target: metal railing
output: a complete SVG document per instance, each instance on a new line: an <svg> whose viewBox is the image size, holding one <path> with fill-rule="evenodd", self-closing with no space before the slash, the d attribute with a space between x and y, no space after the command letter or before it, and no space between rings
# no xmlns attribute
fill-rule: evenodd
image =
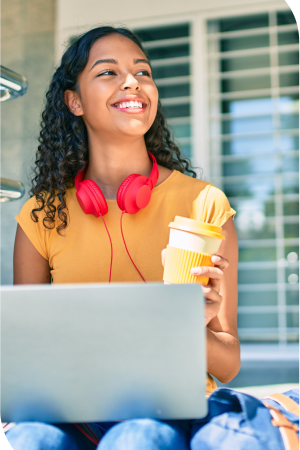
<svg viewBox="0 0 300 450"><path fill-rule="evenodd" d="M27 81L25 77L3 66L0 66L0 100L1 102L15 99L16 98L25 94L27 90L28 86Z"/></svg>
<svg viewBox="0 0 300 450"><path fill-rule="evenodd" d="M23 184L19 181L16 181L0 177L0 201L1 203L6 202L17 200L23 197L25 193L25 188Z"/></svg>
<svg viewBox="0 0 300 450"><path fill-rule="evenodd" d="M0 101L2 102L15 99L25 94L27 90L28 86L27 80L24 76L17 73L3 66L0 66ZM23 197L25 193L25 188L23 184L19 181L12 180L0 177L0 203L7 202L17 200Z"/></svg>

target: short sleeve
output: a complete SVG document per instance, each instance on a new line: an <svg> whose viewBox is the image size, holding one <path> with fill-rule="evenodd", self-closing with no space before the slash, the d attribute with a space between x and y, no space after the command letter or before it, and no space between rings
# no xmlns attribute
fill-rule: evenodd
<svg viewBox="0 0 300 450"><path fill-rule="evenodd" d="M219 189L212 185L207 185L194 203L194 216L196 215L195 219L218 226L223 226L229 217L234 217L236 215L236 211L231 207L227 198L225 194Z"/></svg>
<svg viewBox="0 0 300 450"><path fill-rule="evenodd" d="M32 197L24 204L19 214L15 218L31 242L37 250L45 259L49 260L49 257L47 249L47 241L48 235L51 230L47 230L44 226L40 216L38 222L34 222L31 217L32 210L38 207L35 197ZM38 217L39 215L38 211L37 213Z"/></svg>

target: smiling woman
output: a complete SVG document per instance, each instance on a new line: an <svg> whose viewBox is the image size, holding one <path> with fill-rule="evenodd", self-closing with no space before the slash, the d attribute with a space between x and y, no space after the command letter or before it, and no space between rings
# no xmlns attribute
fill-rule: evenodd
<svg viewBox="0 0 300 450"><path fill-rule="evenodd" d="M126 135L143 137L154 122L157 110L158 92L151 74L150 62L145 58L144 52L131 39L116 33L104 37L94 43L90 51L88 60L85 67L78 77L79 90L80 94L71 90L65 90L65 100L71 111L77 116L81 116L88 131L90 148L100 132L102 141L107 138L111 143L111 133L122 132L122 145ZM127 114L136 114L135 119L128 121ZM130 102L137 101L142 104L140 108ZM141 148L141 142L136 142L137 147Z"/></svg>
<svg viewBox="0 0 300 450"><path fill-rule="evenodd" d="M207 371L223 382L231 380L238 372L240 361L236 319L237 313L237 241L233 219L235 213L224 194L210 183L195 179L196 175L172 139L161 110L157 87L152 76L151 63L138 38L126 28L100 27L86 33L74 41L66 51L54 75L46 96L46 106L42 115L41 130L30 199L25 204L17 217L18 224L14 255L14 284L122 282L162 282L163 270L161 255L168 243L169 225L177 215L222 227L225 238L217 255L212 256L213 267L193 267L193 275L210 277L209 285L202 287L206 299L205 320L207 327ZM164 423L152 420L129 421L124 424L94 424L87 426L49 426L44 424L18 425L8 432L7 436L15 450L45 449L45 442L51 442L49 448L60 450L68 448L89 449L102 438L97 450L170 449L189 449L191 422L185 421ZM216 388L215 380L207 375L207 396Z"/></svg>
<svg viewBox="0 0 300 450"><path fill-rule="evenodd" d="M90 161L88 171L94 168L91 159L95 157L93 147L95 134L101 133L102 147L111 146L111 133L121 126L122 136L118 133L115 137L121 139L121 148L126 144L126 138L134 132L141 134L135 144L135 149L146 149L155 155L157 162L163 167L196 176L195 172L189 168L189 161L181 157L179 149L172 140L163 115L156 87L151 74L150 62L138 38L130 31L124 28L100 27L90 31L74 40L64 54L60 65L54 75L46 96L47 100L46 107L42 115L42 129L40 135L40 145L37 153L35 175L32 181L32 195L36 196L40 206L32 211L33 219L37 220L36 212L44 210L45 214L43 221L46 228L56 227L59 234L67 225L67 208L65 196L68 187L74 185L75 175ZM114 106L117 101L138 96L144 101L145 109L144 114L135 116L135 120L128 120ZM139 168L135 167L138 160L134 157L133 143L130 139L130 148L131 168L127 169L127 173L119 174L115 184L119 186L122 179ZM111 153L105 150L99 158L102 175L111 180L112 173L107 173L107 155ZM121 161L128 155L121 149L118 155L120 166L124 166ZM59 207L53 204L56 197L61 202ZM105 190L105 180L100 186ZM56 211L59 221L54 220ZM113 194L106 198L115 198ZM87 171L86 178L91 174Z"/></svg>

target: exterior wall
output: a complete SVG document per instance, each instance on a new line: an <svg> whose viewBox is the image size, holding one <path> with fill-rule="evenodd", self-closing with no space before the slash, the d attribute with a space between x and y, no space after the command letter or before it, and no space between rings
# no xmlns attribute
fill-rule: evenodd
<svg viewBox="0 0 300 450"><path fill-rule="evenodd" d="M40 117L44 96L54 65L54 56L58 60L69 37L84 30L101 23L122 24L133 27L147 24L172 22L187 16L209 17L233 15L238 7L241 13L264 11L269 7L282 8L288 6L284 0L212 0L208 3L203 0L195 0L164 2L158 0L146 1L131 0L129 4L115 0L108 2L92 0L46 0L2 0L2 64L7 67L24 75L29 83L29 88L25 96L2 105L2 139L2 164L1 175L6 178L17 179L24 183L28 191L31 167L36 148ZM28 194L24 199L3 205L2 214L1 265L1 284L12 284L12 269L13 247L16 225L14 218L27 198ZM201 75L203 68L199 66L197 73ZM198 44L200 50L204 48L203 42ZM205 153L201 159L205 167ZM201 78L198 87L201 91Z"/></svg>
<svg viewBox="0 0 300 450"><path fill-rule="evenodd" d="M207 47L205 31L205 23L207 19L236 15L264 13L269 10L287 9L289 5L283 0L212 0L208 3L204 0L187 0L183 2L178 0L162 2L159 0L145 1L130 0L129 4L116 0L107 3L102 0L88 0L84 2L77 0L57 0L55 46L55 58L58 63L70 38L99 25L127 26L131 28L140 28L144 27L169 24L186 21L191 23L194 31L193 50L195 57L192 66L192 74L198 83L194 83L193 100L194 144L194 154L192 161L194 167L201 167L203 179L210 179L210 169L209 152L207 146L208 141L207 118L207 76L206 57ZM195 99L202 99L201 104L195 105Z"/></svg>
<svg viewBox="0 0 300 450"><path fill-rule="evenodd" d="M206 48L203 24L207 17L224 17L236 14L248 14L277 9L286 9L287 3L283 0L213 0L209 2L202 0L171 0L163 2L159 1L132 0L125 2L114 0L107 2L100 0L2 0L2 64L7 67L24 75L29 83L29 89L25 96L2 105L2 177L23 181L28 191L24 199L2 205L1 273L1 284L11 284L13 279L13 248L16 226L15 216L28 197L30 170L37 145L40 116L45 92L54 67L54 58L58 60L69 37L101 24L125 25L131 27L138 27L157 24L165 24L192 18L196 29L194 51L198 61L193 73L198 91L193 93L196 98L201 98L206 89L204 53ZM205 161L207 140L203 128L199 128L199 133L196 137L199 142L199 153L203 152L201 161ZM249 368L252 362L253 373L259 374L255 353L249 356L249 367L244 365L244 371L248 374L247 381L239 381L240 385L249 384ZM195 120L204 127L206 115L205 108L195 112ZM293 377L288 380L293 382L298 376L298 366L297 357L293 355ZM279 375L277 370L278 377L272 383L285 382L289 375ZM252 383L272 382L261 374L259 380L253 378ZM264 355L269 352L269 346L265 351ZM270 366L267 371L274 369Z"/></svg>
<svg viewBox="0 0 300 450"><path fill-rule="evenodd" d="M208 143L209 139L207 128L208 119L207 98L207 51L206 20L212 18L223 18L238 15L252 15L279 10L285 10L289 8L288 3L283 0L213 0L209 2L202 0L177 0L162 2L158 0L147 1L143 0L132 0L124 2L113 0L106 2L99 0L58 0L57 6L55 47L55 57L58 62L70 37L100 25L126 26L137 29L159 25L163 26L178 22L190 22L193 30L191 45L193 50L191 75L194 81L193 85L192 98L202 100L193 105L194 145L195 165L204 169L204 179L210 179L210 171ZM242 365L240 373L228 386L232 387L297 382L299 376L298 363L298 344L291 344L280 346L276 344L263 345L258 343L253 345L245 343L242 347Z"/></svg>
<svg viewBox="0 0 300 450"><path fill-rule="evenodd" d="M12 179L22 181L26 187L25 198L9 203L2 204L1 263L2 284L11 284L13 280L13 249L16 226L15 216L19 211L24 201L28 198L29 174L31 164L34 158L39 130L40 114L43 102L44 94L53 70L54 50L55 0L2 0L2 65L25 76L29 85L27 93L22 97L2 104L2 122L1 129L2 133L1 148L2 159L1 176Z"/></svg>
<svg viewBox="0 0 300 450"><path fill-rule="evenodd" d="M237 9L243 14L247 14L249 9L255 12L268 10L269 7L274 8L287 8L287 3L283 0L212 0L208 2L204 0L187 0L183 2L182 0L163 1L157 0L130 0L130 2L123 2L119 0L112 0L108 2L101 0L86 0L83 2L80 0L57 0L56 54L56 57L59 58L68 39L72 35L101 24L135 26L142 26L145 24L157 23L165 24L179 18L184 20L184 16L191 17L196 13L206 16L224 16L235 14Z"/></svg>

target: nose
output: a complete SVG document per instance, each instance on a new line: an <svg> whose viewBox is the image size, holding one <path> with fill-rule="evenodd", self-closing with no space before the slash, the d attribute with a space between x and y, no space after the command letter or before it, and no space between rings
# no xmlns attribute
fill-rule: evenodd
<svg viewBox="0 0 300 450"><path fill-rule="evenodd" d="M127 74L124 81L121 86L121 90L126 90L130 89L135 90L140 90L140 88L138 80L131 74Z"/></svg>

